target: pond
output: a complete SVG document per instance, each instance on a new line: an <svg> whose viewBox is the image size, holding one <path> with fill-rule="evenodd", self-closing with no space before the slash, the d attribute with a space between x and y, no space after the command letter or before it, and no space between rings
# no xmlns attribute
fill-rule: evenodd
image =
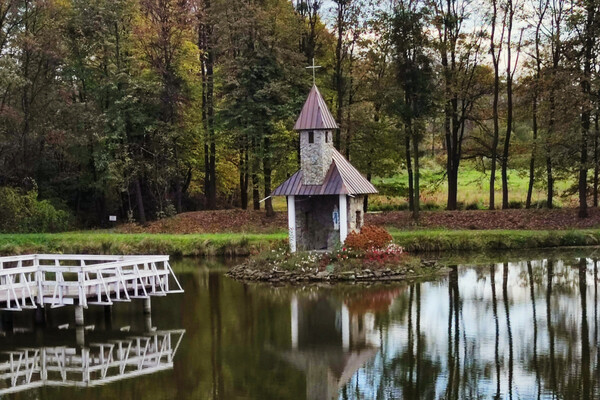
<svg viewBox="0 0 600 400"><path fill-rule="evenodd" d="M598 289L598 249L551 252L444 257L450 268L449 274L431 281L389 284L321 286L272 286L265 284L243 284L223 276L232 261L184 259L172 263L186 293L153 299L151 319L142 314L142 301L116 304L109 313L101 307L90 307L85 314L88 329L84 332L73 330L73 310L68 308L48 310L45 327L36 326L31 310L11 317L2 312L0 336L0 398L25 399L433 399L497 398L502 399L591 399L600 397Z"/></svg>

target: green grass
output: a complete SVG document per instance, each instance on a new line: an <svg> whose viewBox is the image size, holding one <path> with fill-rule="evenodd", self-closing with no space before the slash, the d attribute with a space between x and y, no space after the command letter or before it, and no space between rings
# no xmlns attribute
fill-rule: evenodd
<svg viewBox="0 0 600 400"><path fill-rule="evenodd" d="M112 233L105 231L87 231L50 234L0 234L0 255L10 255L32 253L129 254L167 254L175 256L234 255L247 255L254 251L259 251L285 244L287 237L286 232L259 234L243 233L191 234L132 234ZM567 246L591 246L600 245L600 229L568 230L559 231L513 230L418 230L404 231L396 229L389 229L395 242L411 253L432 252L507 250L562 247Z"/></svg>
<svg viewBox="0 0 600 400"><path fill-rule="evenodd" d="M571 246L591 246L600 245L600 229L564 230L461 230L426 230L404 231L390 228L390 232L396 243L402 246L409 252L460 251L506 250L544 248Z"/></svg>
<svg viewBox="0 0 600 400"><path fill-rule="evenodd" d="M248 255L251 251L269 248L275 244L286 240L287 232L270 233L264 234L242 233L190 234L134 234L112 233L105 231L86 231L50 234L0 234L0 254L6 255L32 253L133 254L166 254L178 256L221 255Z"/></svg>
<svg viewBox="0 0 600 400"><path fill-rule="evenodd" d="M483 172L477 169L472 162L463 162L459 168L458 183L458 202L480 208L487 207L489 199L489 171ZM372 182L380 189L381 194L370 196L370 210L406 209L406 195L408 183L407 175L405 170L401 170L388 177L375 177ZM445 208L447 197L447 180L444 174L444 167L439 165L430 159L424 159L424 166L421 170L420 186L421 190L421 204L433 209L435 205L440 209ZM528 188L528 171L520 169L508 169L509 200L525 204ZM533 202L543 202L547 196L544 184L539 180L535 182L532 197ZM574 196L560 197L555 195L555 206L572 206L576 200ZM570 181L557 179L555 183L555 189L559 195L566 191L574 182ZM495 184L496 199L497 203L501 201L501 175L498 169Z"/></svg>

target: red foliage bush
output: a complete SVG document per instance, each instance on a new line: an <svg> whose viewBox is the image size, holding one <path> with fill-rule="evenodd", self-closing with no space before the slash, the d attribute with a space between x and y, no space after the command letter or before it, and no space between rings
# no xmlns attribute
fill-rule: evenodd
<svg viewBox="0 0 600 400"><path fill-rule="evenodd" d="M392 236L383 228L377 226L365 225L359 233L351 232L347 237L344 244L347 247L354 250L368 250L374 248L385 248L392 240Z"/></svg>

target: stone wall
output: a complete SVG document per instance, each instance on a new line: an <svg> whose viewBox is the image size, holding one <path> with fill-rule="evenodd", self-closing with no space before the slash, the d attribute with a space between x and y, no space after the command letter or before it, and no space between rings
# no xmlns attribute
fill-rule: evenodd
<svg viewBox="0 0 600 400"><path fill-rule="evenodd" d="M332 215L335 206L339 206L339 197L336 195L332 196L295 196L296 218L296 236L297 250L301 251L306 250L313 250L332 249L339 241L339 230L334 230Z"/></svg>
<svg viewBox="0 0 600 400"><path fill-rule="evenodd" d="M314 138L313 143L309 143L309 131L300 131L300 145L301 167L303 174L303 183L309 185L318 185L322 184L325 176L331 164L333 147L332 138L332 133L329 131L323 131L315 130L313 132ZM326 143L326 135L330 136Z"/></svg>
<svg viewBox="0 0 600 400"><path fill-rule="evenodd" d="M364 195L358 195L354 197L347 196L348 220L348 233L353 232L357 232L361 229L364 224L364 214L363 210L364 204Z"/></svg>

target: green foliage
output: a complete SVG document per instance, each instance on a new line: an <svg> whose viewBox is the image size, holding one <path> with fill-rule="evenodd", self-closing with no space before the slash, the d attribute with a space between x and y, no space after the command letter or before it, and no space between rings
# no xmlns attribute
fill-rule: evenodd
<svg viewBox="0 0 600 400"><path fill-rule="evenodd" d="M461 29L487 17L485 8L466 11L451 0L449 16L427 2L381 4L359 0L333 2L333 16L322 1L313 2L220 0L195 2L190 0L51 0L30 2L12 1L2 8L0 30L0 186L22 187L28 177L38 182L39 204L25 212L11 202L11 212L23 225L9 230L64 229L46 199L71 211L82 226L98 226L108 222L108 214L144 222L192 209L239 206L250 190L257 202L298 168L297 135L292 128L312 81L306 67L314 56L321 67L315 78L340 127L340 150L363 173L375 181L386 201L372 198L371 210L406 209L407 180L400 171L407 167L405 139L413 140L412 157L420 160L422 209L444 208L446 200L449 150L457 154L459 199L467 209L486 207L490 161L490 108L493 73L483 52L489 45L483 31L472 35ZM597 114L597 80L591 80L589 93L582 96L581 56L579 36L572 34L585 19L577 17L564 27L565 38L574 38L556 47L555 36L541 37L543 77L535 77L529 62L517 63L514 136L508 161L511 207L522 206L527 188L530 158L534 156L534 205L541 208L548 183L546 157L551 161L557 198L554 205L573 206L582 140L582 109ZM538 96L537 141L532 140L532 96ZM466 139L447 146L444 115L451 119L452 135ZM451 71L444 68L441 51L453 53ZM522 54L534 54L531 41L523 41ZM505 95L500 95L500 122L504 124ZM589 131L588 161L592 161L594 151ZM551 48L561 48L558 61L553 63ZM535 23L524 21L525 38ZM206 201L218 193L218 205ZM459 29L448 36L444 29Z"/></svg>
<svg viewBox="0 0 600 400"><path fill-rule="evenodd" d="M47 200L39 201L37 198L37 191L33 190L26 192L8 187L0 187L0 232L54 232L67 230L72 226L73 220L72 216L66 211L57 209Z"/></svg>

